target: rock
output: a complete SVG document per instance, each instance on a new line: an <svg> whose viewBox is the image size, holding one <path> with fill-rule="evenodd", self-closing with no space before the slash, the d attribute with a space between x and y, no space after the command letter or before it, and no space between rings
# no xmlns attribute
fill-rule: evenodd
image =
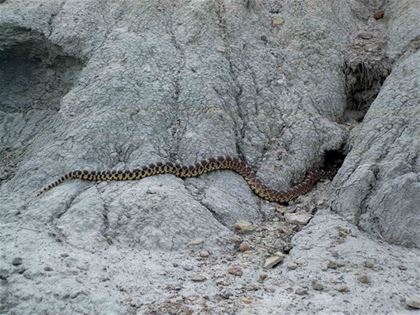
<svg viewBox="0 0 420 315"><path fill-rule="evenodd" d="M194 282L202 282L207 280L207 279L204 275L200 274L196 274L190 279Z"/></svg>
<svg viewBox="0 0 420 315"><path fill-rule="evenodd" d="M271 275L263 286L282 284L273 295L267 291L252 292L252 313L285 312L292 314L313 310L327 313L360 312L392 313L397 306L399 292L412 292L419 272L415 253L365 238L356 225L368 233L408 247L419 247L418 139L419 15L415 1L387 1L387 23L374 23L371 1L318 1L314 2L276 1L113 1L106 5L100 0L78 1L6 1L0 7L0 268L8 270L1 310L11 314L97 313L102 314L152 314L183 313L187 304L196 313L228 314L241 311L242 287L257 279L262 266L257 266L260 256L284 248L282 242L292 242L291 259L306 257L305 266L291 273L287 268L265 271ZM346 149L346 160L331 184L331 196L301 232L282 235L274 229L284 226L283 218L269 231L274 205L256 196L241 176L231 171L218 171L196 178L180 179L173 175L160 175L132 181L96 182L70 179L38 197L37 191L72 170L104 171L140 168L151 163L170 162L188 165L218 155L240 156L249 163L261 182L281 191L304 179L306 170L322 166L325 151ZM317 297L305 299L293 293L297 283L339 274L333 271L322 272L330 246L339 246L351 274L368 257L378 257L384 269L375 273L375 285L394 297L357 285L341 300ZM257 229L249 236L253 251L249 256L236 254L229 240L239 219L254 223ZM230 301L213 301L217 272L225 278L224 286L236 294ZM297 200L305 210L321 195L328 195L323 184L310 194ZM360 39L360 52L355 58L348 47L354 33L361 29L370 34ZM354 110L363 121L350 130L343 123L345 109ZM348 226L357 237L347 237L343 244L336 245L336 226ZM227 274L228 265L240 264L247 272L240 278ZM164 291L167 284L183 285L184 289L174 295ZM208 259L194 260L205 247L212 250ZM208 282L190 282L196 272L203 273ZM12 266L13 257L26 257L20 266ZM228 251L232 257L225 264L220 257ZM330 203L335 214L322 215ZM370 91L370 85L381 92L377 95ZM53 267L53 272L43 271L46 265ZM181 268L172 268L173 261L179 262ZM357 75L348 75L352 66ZM408 270L397 269L400 263Z"/></svg>
<svg viewBox="0 0 420 315"><path fill-rule="evenodd" d="M384 17L384 10L379 10L375 12L373 16L376 20L381 19Z"/></svg>
<svg viewBox="0 0 420 315"><path fill-rule="evenodd" d="M239 220L241 221L237 221L234 226L236 230L240 233L249 233L255 231L255 227L249 222L244 220Z"/></svg>
<svg viewBox="0 0 420 315"><path fill-rule="evenodd" d="M245 304L251 304L252 302L252 298L248 297L241 297L241 301Z"/></svg>
<svg viewBox="0 0 420 315"><path fill-rule="evenodd" d="M200 245L204 243L204 239L198 238L199 239L195 239L189 243L192 245Z"/></svg>
<svg viewBox="0 0 420 315"><path fill-rule="evenodd" d="M284 254L280 253L276 253L276 254L267 258L266 259L263 267L267 269L272 268L284 260L285 256Z"/></svg>
<svg viewBox="0 0 420 315"><path fill-rule="evenodd" d="M273 27L274 26L279 26L283 25L285 21L284 20L283 18L279 17L278 17L272 20Z"/></svg>
<svg viewBox="0 0 420 315"><path fill-rule="evenodd" d="M20 257L15 257L14 259L13 257L12 264L12 265L17 266L21 265L23 261L24 260Z"/></svg>
<svg viewBox="0 0 420 315"><path fill-rule="evenodd" d="M318 291L322 291L324 288L323 284L317 280L313 280L311 284L313 289Z"/></svg>
<svg viewBox="0 0 420 315"><path fill-rule="evenodd" d="M306 225L312 217L312 215L304 211L300 211L302 212L292 213L286 213L284 216L285 220L289 223L297 225Z"/></svg>
<svg viewBox="0 0 420 315"><path fill-rule="evenodd" d="M332 269L337 269L338 267L338 265L336 261L330 260L329 259L327 266L327 268Z"/></svg>
<svg viewBox="0 0 420 315"><path fill-rule="evenodd" d="M337 285L336 289L338 292L345 293L349 292L349 289L347 285L343 284L338 286Z"/></svg>
<svg viewBox="0 0 420 315"><path fill-rule="evenodd" d="M220 296L225 299L228 299L232 297L233 295L233 293L232 292L225 289L220 292Z"/></svg>
<svg viewBox="0 0 420 315"><path fill-rule="evenodd" d="M371 281L370 277L366 274L362 274L358 276L357 275L357 280L361 283L366 284L370 284L371 282Z"/></svg>
<svg viewBox="0 0 420 315"><path fill-rule="evenodd" d="M308 289L303 287L300 287L295 290L295 294L300 295L307 295L308 293Z"/></svg>
<svg viewBox="0 0 420 315"><path fill-rule="evenodd" d="M234 266L230 266L228 269L228 273L236 276L242 276L243 272L241 267L236 265Z"/></svg>
<svg viewBox="0 0 420 315"><path fill-rule="evenodd" d="M49 266L45 266L44 268L45 269L43 270L48 272L54 270Z"/></svg>
<svg viewBox="0 0 420 315"><path fill-rule="evenodd" d="M259 282L263 282L267 279L268 275L265 273L261 273L260 275L259 273L258 280Z"/></svg>
<svg viewBox="0 0 420 315"><path fill-rule="evenodd" d="M367 268L373 269L375 265L375 261L371 259L366 260L364 262L364 266Z"/></svg>
<svg viewBox="0 0 420 315"><path fill-rule="evenodd" d="M245 242L241 242L240 246L239 244L239 249L241 252L245 252L250 250L251 248L251 247L248 242L244 241Z"/></svg>
<svg viewBox="0 0 420 315"><path fill-rule="evenodd" d="M210 254L209 253L207 250L204 250L200 252L200 257L205 258L209 257Z"/></svg>
<svg viewBox="0 0 420 315"><path fill-rule="evenodd" d="M187 265L183 265L182 268L187 271L189 271L193 270L193 266L186 264Z"/></svg>
<svg viewBox="0 0 420 315"><path fill-rule="evenodd" d="M0 269L0 280L7 280L8 276L9 278L9 273L7 269Z"/></svg>
<svg viewBox="0 0 420 315"><path fill-rule="evenodd" d="M299 266L299 264L295 263L297 262L291 261L287 263L287 268L290 270L294 270L298 268Z"/></svg>
<svg viewBox="0 0 420 315"><path fill-rule="evenodd" d="M346 228L339 227L338 230L339 237L344 238L345 238L351 233L350 229Z"/></svg>
<svg viewBox="0 0 420 315"><path fill-rule="evenodd" d="M405 301L407 306L414 309L420 309L420 296L418 295L414 296L411 296L406 298Z"/></svg>

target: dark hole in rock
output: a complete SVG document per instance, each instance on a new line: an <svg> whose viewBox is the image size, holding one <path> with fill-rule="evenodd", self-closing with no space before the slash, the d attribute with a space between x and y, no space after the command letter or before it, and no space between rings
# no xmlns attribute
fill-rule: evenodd
<svg viewBox="0 0 420 315"><path fill-rule="evenodd" d="M346 108L343 119L346 122L361 122L363 119L371 104L377 96L383 83L390 72L390 62L386 56L356 55L346 62L344 71L346 83Z"/></svg>
<svg viewBox="0 0 420 315"><path fill-rule="evenodd" d="M334 176L343 163L344 159L345 159L345 155L342 150L329 150L324 153L324 157L323 168L332 172Z"/></svg>
<svg viewBox="0 0 420 315"><path fill-rule="evenodd" d="M13 27L2 26L2 31L0 49L0 111L12 113L17 112L27 112L32 109L49 109L58 110L61 98L68 92L73 85L83 67L83 63L80 59L65 55L60 47L51 43L41 34L28 29Z"/></svg>
<svg viewBox="0 0 420 315"><path fill-rule="evenodd" d="M3 23L0 27L0 126L0 135L0 182L12 178L16 169L23 157L25 150L39 132L47 128L59 109L61 99L71 89L84 65L83 61L77 58L66 55L60 47L51 43L47 38L40 33L28 29Z"/></svg>

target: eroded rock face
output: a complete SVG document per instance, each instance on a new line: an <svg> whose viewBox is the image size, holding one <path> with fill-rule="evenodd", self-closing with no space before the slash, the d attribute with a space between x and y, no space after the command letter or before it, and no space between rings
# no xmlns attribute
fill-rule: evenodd
<svg viewBox="0 0 420 315"><path fill-rule="evenodd" d="M417 43L420 30L415 31L410 28L406 31L412 36L405 35L398 38L395 33L397 24L407 25L407 20L413 20L415 16L420 17L420 9L410 9L397 2L390 2L388 14L396 14L394 19L389 21L388 36L391 40L388 45L387 55L395 58L392 72L385 81L380 92L367 113L362 124L352 130L349 142L350 151L334 183L334 193L332 197L332 209L353 222L366 231L373 232L390 242L403 245L420 247L420 176L420 103L419 98L420 88L420 55L418 51L413 52L411 47ZM396 47L406 47L397 54Z"/></svg>
<svg viewBox="0 0 420 315"><path fill-rule="evenodd" d="M186 180L164 175L134 182L90 183L78 181L66 182L39 198L34 195L45 185L64 173L76 169L96 170L133 168L160 161L191 163L208 157L227 154L244 158L265 182L277 189L284 189L301 180L308 168L321 165L324 151L340 149L347 139L348 130L343 117L348 101L345 67L353 35L373 21L373 12L379 3L311 1L117 1L0 1L0 212L1 280L5 288L0 311L65 313L80 312L88 313L167 312L171 307L178 310L179 300L168 306L162 301L172 295L166 283L187 295L209 295L218 303L220 273L226 271L224 254L234 260L225 240L232 236L234 223L244 219L256 226L262 215L274 210L256 198L240 176L227 171ZM380 52L388 56L392 71L380 90L362 123L351 131L348 157L335 180L331 203L333 209L365 230L379 233L391 242L418 247L419 235L415 230L419 215L414 206L418 204L419 130L417 34L411 29L418 13L414 4L401 5L396 1L387 4L378 32L387 29L389 41ZM231 288L236 294L262 271L249 267ZM197 265L191 247L196 239L205 240L207 264ZM315 216L312 225L318 243L322 241L322 221ZM396 305L373 300L370 310L387 311ZM207 284L200 289L188 283L189 271L201 275L196 285ZM223 305L225 313L244 305ZM333 306L322 304L326 311L336 311ZM304 311L306 306L301 305L289 311ZM355 312L360 311L365 303L356 303ZM330 245L319 244L316 254ZM287 295L286 303L292 305L293 296ZM320 269L308 266L308 270L316 274ZM263 253L260 260L276 252ZM295 291L285 288L278 294ZM301 246L293 254L298 259ZM178 266L167 267L174 260ZM246 304L254 300L245 296ZM267 287L264 292L276 292Z"/></svg>

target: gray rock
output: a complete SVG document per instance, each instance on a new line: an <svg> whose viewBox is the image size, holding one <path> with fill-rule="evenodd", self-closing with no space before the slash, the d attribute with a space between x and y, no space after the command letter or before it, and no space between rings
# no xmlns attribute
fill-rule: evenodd
<svg viewBox="0 0 420 315"><path fill-rule="evenodd" d="M333 209L364 230L373 233L390 242L403 245L420 247L420 214L418 206L420 202L420 187L419 182L420 162L418 158L420 151L420 103L419 99L420 67L420 53L417 48L420 29L413 26L413 21L420 19L420 10L398 1L391 1L386 9L386 13L393 21L385 32L389 40L385 54L394 61L392 72L385 81L378 96L372 104L362 123L351 132L348 146L350 150L341 169L335 178L331 204ZM404 26L407 31L400 31Z"/></svg>
<svg viewBox="0 0 420 315"><path fill-rule="evenodd" d="M131 182L90 183L78 180L68 181L39 197L34 197L42 187L71 170L131 169L161 161L192 163L201 159L224 154L243 157L265 183L276 189L285 189L302 180L307 169L321 165L324 151L341 149L348 138L348 128L341 123L347 104L344 69L349 44L359 31L373 23L390 24L384 35L387 44L372 47L385 52L393 68L380 93L361 125L351 130L348 157L333 184L332 209L363 229L400 244L418 246L418 154L418 30L415 26L419 16L416 5L403 1L387 1L384 19L372 21L375 3L314 1L309 4L292 1L200 1L196 2L116 1L35 1L1 2L0 21L0 264L2 283L2 303L0 312L22 314L32 313L87 314L165 313L179 309L184 297L169 303L165 289L170 283L182 284L181 293L194 304L194 310L204 312L200 297L207 297L209 304L219 293L217 272L225 274L226 267L216 259L230 250L225 239L232 236L234 223L243 220L257 224L266 208L240 176L231 172L218 172L187 180L164 175ZM322 259L334 241L327 234L346 223L330 214L317 214L294 241L293 260L305 257L305 264L286 275L281 274L283 266L270 271L269 281L281 281L284 286L248 298L243 304L258 300L258 312L275 311L287 304L291 313L306 313L305 304L295 302L298 297L284 289L301 283L305 272L318 279L327 261ZM383 313L399 310L394 300L384 300L395 289L408 292L406 284L391 274L403 263L414 278L419 269L408 252L364 239L353 225L351 234L342 245L350 253L368 243L371 251L383 256L394 266L375 279L375 285L387 287L390 293L375 299L364 294L351 282L346 296L353 304L327 299L311 301L326 312L336 313L341 311ZM253 282L261 272L260 257L254 257L255 270L249 261L238 285L225 283L227 291L236 293L240 285ZM192 245L197 238L204 240L211 253L201 266L190 261L202 248ZM220 313L242 312L228 304L222 304ZM25 266L14 268L10 263L14 257L22 257ZM245 254L231 262L242 266ZM361 41L375 41L376 36L362 36ZM186 267L206 278L194 278ZM371 253L364 252L352 259L368 257ZM389 276L396 287L385 286ZM406 261L395 262L405 253ZM43 268L48 264L53 270L46 272ZM373 65L379 65L384 59L378 58ZM305 240L306 231L314 232Z"/></svg>

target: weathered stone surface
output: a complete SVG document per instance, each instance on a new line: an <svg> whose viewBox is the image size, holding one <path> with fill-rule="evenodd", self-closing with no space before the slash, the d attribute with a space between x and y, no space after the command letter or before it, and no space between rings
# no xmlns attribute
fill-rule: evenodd
<svg viewBox="0 0 420 315"><path fill-rule="evenodd" d="M198 311L220 293L217 284L227 269L217 253L227 251L225 238L233 234L233 224L242 219L257 223L264 208L240 176L231 172L220 172L186 180L164 175L133 182L90 183L79 181L66 182L39 198L34 197L40 188L65 172L77 169L95 170L133 168L160 161L190 163L212 156L227 154L244 157L265 183L277 189L284 189L302 179L307 168L321 165L323 151L341 148L347 138L347 127L341 124L346 105L344 65L347 57L348 44L355 33L370 23L388 23L386 51L394 63L392 72L362 124L351 131L350 153L334 182L332 208L366 230L379 232L388 240L407 245L418 245L418 235L414 229L419 214L412 209L418 201L418 130L418 36L418 11L411 1L388 1L384 18L373 22L376 3L313 1L181 1L16 0L0 2L0 263L2 284L0 313L49 313L53 314L92 313L116 314L137 313L166 313L183 308L184 294ZM292 250L295 259L306 256L304 266L288 271L286 279L281 273L281 267L271 270L263 296L245 297L260 311L277 310L289 304L291 313L306 313L305 304L295 303L296 295L283 288L299 285L310 287L310 283L300 283L306 271L318 279L327 279L319 274L330 258L321 256L331 246L322 233L338 233L327 214L322 221L316 216L303 231L314 232L307 240L303 235ZM350 307L345 301L313 298L312 303L326 312L367 310L380 313L399 310L391 288L384 286L389 277L404 295L409 293L408 284L393 275L395 268L375 277L375 286L387 289L387 294L371 300L367 309L363 303L369 296L378 297L372 285L364 293L348 279ZM224 313L241 312L240 286L258 278L263 257L253 257L252 253L236 259L255 259L245 264L247 272L228 288L237 304L211 305ZM407 266L414 279L419 269L410 254L400 249L378 247L377 255L383 255L392 266ZM352 233L342 245L348 254L365 246ZM202 242L192 245L196 239L203 239L212 253L205 260L200 257ZM386 250L408 255L404 261L399 261ZM270 281L286 282L278 293ZM16 267L11 263L16 256L22 259L22 265ZM176 299L172 299L171 288L176 288ZM242 260L228 262L242 267ZM370 252L361 252L364 261ZM344 284L324 284L333 288ZM375 40L375 36L364 36L368 40Z"/></svg>
<svg viewBox="0 0 420 315"><path fill-rule="evenodd" d="M332 209L344 216L364 230L377 234L389 242L403 245L420 247L420 213L419 209L420 199L420 80L420 56L418 39L420 35L420 29L412 26L415 20L420 20L420 6L405 5L414 1L390 1L385 11L392 16L385 34L389 40L385 54L394 61L393 70L384 83L379 94L371 106L362 123L351 132L349 142L350 151L334 182L334 193L332 197Z"/></svg>

